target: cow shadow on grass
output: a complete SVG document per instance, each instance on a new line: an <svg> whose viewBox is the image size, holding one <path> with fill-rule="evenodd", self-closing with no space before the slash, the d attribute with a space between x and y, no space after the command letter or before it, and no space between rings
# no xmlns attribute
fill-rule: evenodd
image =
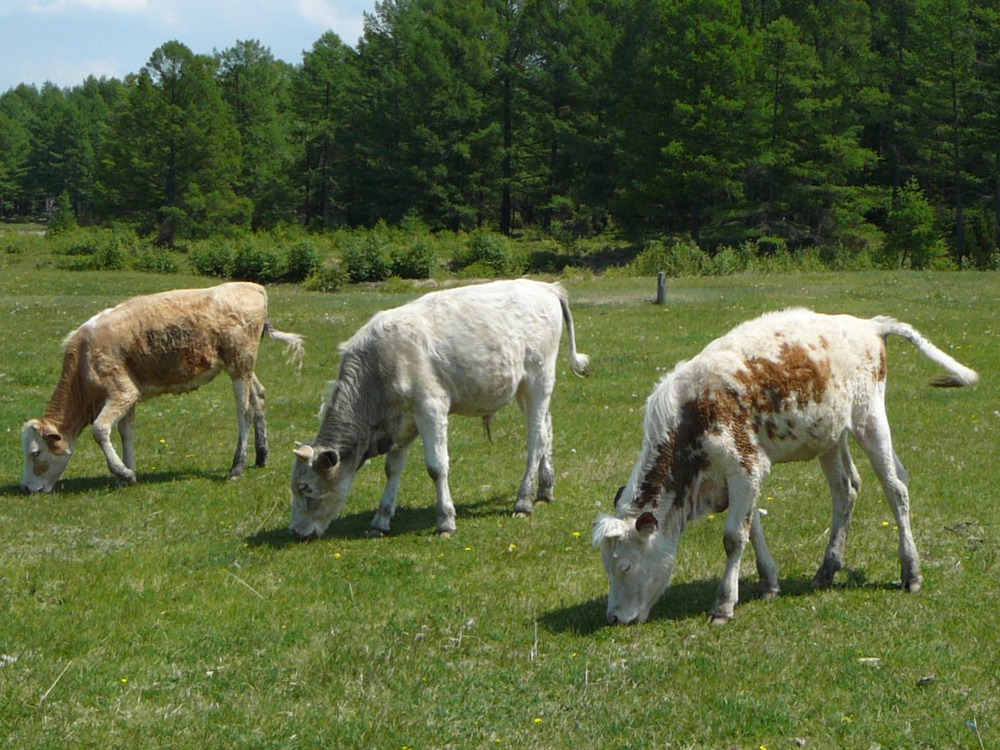
<svg viewBox="0 0 1000 750"><path fill-rule="evenodd" d="M58 481L51 493L35 493L40 497L51 496L51 497L112 492L119 489L131 489L110 475L93 475L65 478ZM197 479L215 480L220 484L230 481L225 473L204 470L186 470L184 471L172 471L140 473L136 487L161 485ZM13 484L0 485L0 497L25 496L29 494L17 483Z"/></svg>
<svg viewBox="0 0 1000 750"><path fill-rule="evenodd" d="M649 622L668 620L681 621L693 618L707 620L720 583L720 579L703 580L672 584L666 593L653 608L650 614ZM553 633L569 632L578 635L591 635L606 626L607 596L602 596L588 601L552 610L539 618L539 622ZM781 598L798 597L817 595L823 590L830 591L862 589L900 589L899 583L871 582L863 569L846 569L840 573L843 578L826 589L817 589L812 586L811 578L803 577L785 578L780 581ZM740 602L737 606L737 618L741 606L759 600L757 578L740 579Z"/></svg>
<svg viewBox="0 0 1000 750"><path fill-rule="evenodd" d="M432 497L425 506L398 506L392 520L389 537L413 534L420 535L434 535L437 523L437 511ZM513 500L506 495L497 494L467 503L455 504L456 512L457 536L461 537L463 524L482 518L509 516L513 511ZM350 540L366 537L377 508L377 504L342 515L333 521L317 543L332 539ZM252 547L264 546L279 549L301 543L293 537L287 524L259 531L245 538L245 542Z"/></svg>

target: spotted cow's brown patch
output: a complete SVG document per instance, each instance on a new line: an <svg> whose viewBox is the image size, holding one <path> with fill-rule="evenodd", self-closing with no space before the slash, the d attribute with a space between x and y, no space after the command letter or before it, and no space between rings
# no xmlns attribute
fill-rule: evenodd
<svg viewBox="0 0 1000 750"><path fill-rule="evenodd" d="M801 344L782 343L778 358L753 357L746 360L745 368L734 374L742 389L718 387L706 390L701 396L682 405L677 425L657 448L655 461L643 478L635 504L639 508L656 507L662 492L672 494L674 503L684 503L688 491L708 461L704 451L705 436L728 433L732 438L742 469L748 473L755 470L759 461L757 436L762 430L771 441L794 438L795 419L785 420L785 427L780 429L774 415L806 408L809 404L823 401L830 386L832 371L828 359L814 356Z"/></svg>

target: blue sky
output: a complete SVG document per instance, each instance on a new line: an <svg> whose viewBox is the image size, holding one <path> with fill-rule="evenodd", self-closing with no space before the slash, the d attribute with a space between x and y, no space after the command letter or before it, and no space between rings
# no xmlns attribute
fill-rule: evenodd
<svg viewBox="0 0 1000 750"><path fill-rule="evenodd" d="M297 64L324 32L332 30L347 44L354 47L362 33L363 13L374 10L375 0L0 0L0 94L23 82L41 87L47 81L64 88L80 84L88 75L122 78L141 69L155 50L167 41L178 40L200 55L231 48L239 40L257 40L278 59Z"/></svg>

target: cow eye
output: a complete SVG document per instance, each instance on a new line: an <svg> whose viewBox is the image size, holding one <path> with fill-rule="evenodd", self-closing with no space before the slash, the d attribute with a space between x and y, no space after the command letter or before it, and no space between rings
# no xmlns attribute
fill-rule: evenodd
<svg viewBox="0 0 1000 750"><path fill-rule="evenodd" d="M41 451L36 449L36 450L31 451L31 456L33 459L37 459L41 456Z"/></svg>
<svg viewBox="0 0 1000 750"><path fill-rule="evenodd" d="M631 563L626 562L620 564L619 569L619 573L623 575L628 572L631 568Z"/></svg>

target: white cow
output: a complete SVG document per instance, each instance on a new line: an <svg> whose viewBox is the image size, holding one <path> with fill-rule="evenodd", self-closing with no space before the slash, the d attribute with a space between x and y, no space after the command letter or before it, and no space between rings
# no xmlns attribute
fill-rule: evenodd
<svg viewBox="0 0 1000 750"><path fill-rule="evenodd" d="M311 444L297 444L291 482L293 535L303 539L320 537L343 509L358 469L369 458L386 453L386 486L370 532L377 536L388 532L410 443L420 434L428 473L436 485L439 534L455 533L455 512L448 484L449 464L447 430L450 413L488 417L516 398L527 421L527 466L515 503L515 513L530 514L534 500L551 500L554 482L550 402L555 382L555 368L563 321L567 325L571 369L578 375L586 374L590 359L576 350L574 329L565 291L560 285L522 279L475 285L430 293L401 307L377 313L341 347L342 359L338 377L324 394L318 435Z"/></svg>
<svg viewBox="0 0 1000 750"><path fill-rule="evenodd" d="M274 330L268 321L266 290L257 284L236 282L205 289L184 289L137 297L97 314L65 338L63 372L42 418L28 420L21 431L25 458L22 488L30 492L51 491L67 468L77 438L88 424L93 424L92 434L104 452L110 471L128 486L136 483L134 436L135 406L140 402L164 393L180 393L193 390L212 380L223 369L233 380L239 435L229 478L241 476L247 464L247 442L250 419L255 429L256 466L264 466L268 454L263 387L254 373L259 343L264 333L286 344L300 364L303 353L301 336ZM116 424L123 442L123 459L111 443L111 433Z"/></svg>
<svg viewBox="0 0 1000 750"><path fill-rule="evenodd" d="M868 456L897 520L903 589L913 592L922 585L918 557L911 531L907 474L893 450L885 406L887 335L902 336L951 374L932 381L935 386L965 386L977 383L978 375L934 346L910 326L883 316L867 320L844 315L830 316L797 309L767 314L745 323L708 345L697 357L681 363L659 383L647 401L642 452L627 483L618 493L615 516L601 516L592 532L610 581L607 618L610 625L643 622L670 582L681 534L689 522L707 513L728 510L723 536L727 565L711 615L714 624L731 620L737 600L740 560L748 537L754 548L764 598L779 593L777 568L767 549L756 504L763 483L773 464L818 458L832 492L833 522L824 560L814 578L814 586L829 586L844 563L844 548L860 480L848 449L848 434L853 435Z"/></svg>

